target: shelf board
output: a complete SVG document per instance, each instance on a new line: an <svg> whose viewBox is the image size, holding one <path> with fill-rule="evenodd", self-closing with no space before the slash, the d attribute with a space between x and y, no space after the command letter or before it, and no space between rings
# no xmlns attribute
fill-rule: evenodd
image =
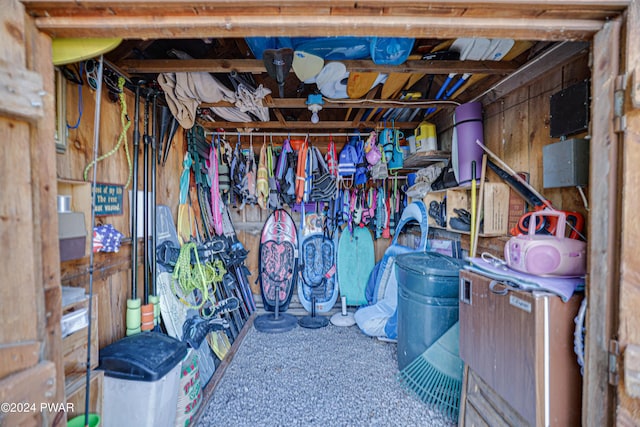
<svg viewBox="0 0 640 427"><path fill-rule="evenodd" d="M433 163L449 159L451 154L450 152L446 151L423 151L410 154L403 162L403 169L418 169L429 165Z"/></svg>

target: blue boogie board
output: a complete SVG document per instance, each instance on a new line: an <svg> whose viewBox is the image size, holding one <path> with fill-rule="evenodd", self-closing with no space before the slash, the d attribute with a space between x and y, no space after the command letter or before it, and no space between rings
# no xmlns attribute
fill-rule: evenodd
<svg viewBox="0 0 640 427"><path fill-rule="evenodd" d="M338 262L337 267L338 271L340 295L346 297L346 302L348 306L359 306L367 304L365 292L367 281L375 264L375 258L374 243L369 229L365 227L355 227L351 234L346 227L341 235L338 246Z"/></svg>
<svg viewBox="0 0 640 427"><path fill-rule="evenodd" d="M312 233L302 237L301 248L301 257L300 280L298 284L298 296L301 303L306 310L311 312L314 298L316 312L326 312L331 310L337 299L338 295L335 242L327 237L322 233Z"/></svg>
<svg viewBox="0 0 640 427"><path fill-rule="evenodd" d="M304 208L301 217L301 229L299 270L298 295L300 302L308 312L312 312L314 298L316 312L325 312L330 311L337 299L338 291L336 260L336 247L335 240L328 237L323 233L324 215L314 212L306 215Z"/></svg>

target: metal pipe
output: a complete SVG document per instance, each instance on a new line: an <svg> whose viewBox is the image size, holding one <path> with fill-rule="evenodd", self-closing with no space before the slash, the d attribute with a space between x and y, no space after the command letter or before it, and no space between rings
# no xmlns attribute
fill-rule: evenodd
<svg viewBox="0 0 640 427"><path fill-rule="evenodd" d="M338 133L289 133L253 132L231 132L205 131L205 136L212 135L223 135L227 134L231 135L250 136L248 135L257 136L269 136L300 137L331 137L329 136L338 137L348 137L361 135L365 135L369 132Z"/></svg>

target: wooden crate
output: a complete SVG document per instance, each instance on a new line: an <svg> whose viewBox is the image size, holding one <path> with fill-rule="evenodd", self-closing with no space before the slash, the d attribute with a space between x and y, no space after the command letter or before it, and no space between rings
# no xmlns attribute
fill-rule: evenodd
<svg viewBox="0 0 640 427"><path fill-rule="evenodd" d="M428 213L431 202L435 201L439 204L444 200L446 195L447 195L446 191L431 191L424 196L423 200L422 200ZM428 224L430 227L441 228L445 228L438 225L435 220L432 216L428 215Z"/></svg>
<svg viewBox="0 0 640 427"><path fill-rule="evenodd" d="M67 336L62 339L63 359L65 377L69 377L86 372L88 337L88 327L83 328ZM97 295L94 294L92 305L91 336L91 369L98 367L99 344L98 327L98 312ZM63 315L73 311L88 307L89 298L83 300L69 305L63 308Z"/></svg>
<svg viewBox="0 0 640 427"><path fill-rule="evenodd" d="M74 417L85 413L86 385L86 376L83 374L75 374L65 380L65 392L67 407L69 409L67 413L67 420ZM103 393L104 371L98 370L92 370L90 379L89 408L89 412L102 415L103 401Z"/></svg>
<svg viewBox="0 0 640 427"><path fill-rule="evenodd" d="M509 188L505 183L489 182L485 182L483 199L478 201L478 208L481 209L481 218L482 226L479 234L482 236L501 236L506 235L508 231L509 215ZM464 188L458 188L448 189L446 193L447 203L447 230L460 233L469 233L452 228L449 223L450 219L457 216L454 209L464 209L471 213L471 189L466 187ZM479 198L479 184L476 189L476 197Z"/></svg>

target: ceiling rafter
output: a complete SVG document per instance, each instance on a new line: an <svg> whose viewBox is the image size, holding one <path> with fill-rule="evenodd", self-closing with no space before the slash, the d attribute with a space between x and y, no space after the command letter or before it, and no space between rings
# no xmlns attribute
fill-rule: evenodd
<svg viewBox="0 0 640 427"><path fill-rule="evenodd" d="M481 61L423 60L409 60L400 65L393 66L381 64L376 64L371 60L346 60L342 62L348 71L391 73L389 72L405 73L448 74L452 72L460 73L505 74L515 71L519 65L510 61L506 62L498 61ZM118 62L120 69L126 73L134 74L180 72L200 72L227 73L234 71L241 73L262 73L266 71L263 61L258 59L190 59L186 60L174 59L146 59L142 60L123 60Z"/></svg>

